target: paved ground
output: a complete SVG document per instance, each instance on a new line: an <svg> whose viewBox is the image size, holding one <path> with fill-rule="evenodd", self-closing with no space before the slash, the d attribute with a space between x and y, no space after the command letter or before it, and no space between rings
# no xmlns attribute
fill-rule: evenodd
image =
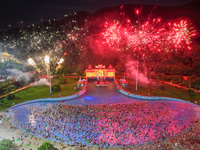
<svg viewBox="0 0 200 150"><path fill-rule="evenodd" d="M109 83L108 87L97 87L92 83L88 82L87 92L83 95L81 97L70 100L64 102L64 104L81 105L88 105L109 104L116 104L120 103L127 104L144 101L145 100L139 100L135 99L125 96L118 92L116 87L113 83ZM28 137L16 142L17 145L20 145L20 142L24 141L25 144L24 144L23 148L29 150L31 147L33 150L45 140L37 137L26 134L16 129L10 129L11 125L7 122L5 121L0 123L0 137L13 139L11 138L14 137L15 139L20 138L20 136L28 135ZM18 117L17 117L21 122L26 121L25 115L24 115L27 111L24 107L20 107L16 109L18 110ZM196 110L196 115L198 119L200 116L199 109L200 111L199 106L192 105L191 104L192 108L194 106L194 110ZM173 106L174 108L178 107L178 105L182 102L170 102ZM67 146L66 150L67 149L82 149L81 147L77 146L73 147ZM61 144L55 143L55 146L60 149L61 149ZM35 103L33 104L28 104L31 106L35 106L39 104ZM41 103L38 105L43 106L41 105L45 105L48 103ZM153 101L148 102L154 104L155 102L155 101ZM92 149L99 149L94 147L93 147ZM25 145L30 143L30 146ZM25 107L29 107L27 104ZM66 147L66 144L62 146ZM121 149L119 148L114 148L115 149ZM109 148L109 149L113 149L113 148ZM158 102L160 101L156 101L156 102Z"/></svg>

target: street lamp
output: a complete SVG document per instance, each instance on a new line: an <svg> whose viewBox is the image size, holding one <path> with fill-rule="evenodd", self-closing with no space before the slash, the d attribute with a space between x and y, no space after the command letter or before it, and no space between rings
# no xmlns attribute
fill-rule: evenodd
<svg viewBox="0 0 200 150"><path fill-rule="evenodd" d="M50 57L49 56L45 56L44 60L46 65L47 71L47 79L49 75L50 89L50 95L52 95L52 90L51 79L50 64ZM38 73L39 71L36 64L32 58L29 58L28 61L29 64L37 69ZM64 60L62 57L58 63L59 67L64 61ZM44 68L44 63L42 63L42 64Z"/></svg>
<svg viewBox="0 0 200 150"><path fill-rule="evenodd" d="M48 75L48 70L49 72L49 76L50 80L49 78L50 82L50 95L52 95L51 81L51 77L50 66L50 57L49 56L45 56L45 58L44 59L47 66L47 77Z"/></svg>
<svg viewBox="0 0 200 150"><path fill-rule="evenodd" d="M136 79L136 93L137 91L138 79L138 59L137 62L137 66Z"/></svg>
<svg viewBox="0 0 200 150"><path fill-rule="evenodd" d="M139 61L138 63L139 55L137 52L137 60L136 64L137 66L136 79L136 93L137 91L138 86L137 88L138 85L138 65ZM138 17L138 27L140 30L140 20L139 16L140 12L137 8L136 10L136 14ZM137 33L138 38L139 36L137 31Z"/></svg>

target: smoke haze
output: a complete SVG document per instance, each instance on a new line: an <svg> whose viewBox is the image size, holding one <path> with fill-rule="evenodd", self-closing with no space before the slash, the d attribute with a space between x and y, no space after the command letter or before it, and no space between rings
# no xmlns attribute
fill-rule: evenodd
<svg viewBox="0 0 200 150"><path fill-rule="evenodd" d="M137 61L130 60L129 59L125 65L126 67L126 72L128 77L132 79L136 80L137 68ZM144 74L139 71L138 72L138 81L141 83L145 84L149 84L149 80L148 79Z"/></svg>
<svg viewBox="0 0 200 150"><path fill-rule="evenodd" d="M33 78L33 74L29 72L23 72L19 70L15 69L7 69L7 70L9 74L8 79L15 79L17 81L24 80L26 83L30 81L31 79L32 76Z"/></svg>
<svg viewBox="0 0 200 150"><path fill-rule="evenodd" d="M42 78L44 79L40 79L37 83L36 81L34 85L36 86L40 86L45 85L50 86L50 84L46 78Z"/></svg>

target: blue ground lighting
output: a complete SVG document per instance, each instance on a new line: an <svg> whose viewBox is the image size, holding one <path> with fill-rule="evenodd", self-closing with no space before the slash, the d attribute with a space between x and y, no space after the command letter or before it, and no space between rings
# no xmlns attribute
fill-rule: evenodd
<svg viewBox="0 0 200 150"><path fill-rule="evenodd" d="M96 97L90 96L86 96L85 95L84 100L92 101L96 100Z"/></svg>

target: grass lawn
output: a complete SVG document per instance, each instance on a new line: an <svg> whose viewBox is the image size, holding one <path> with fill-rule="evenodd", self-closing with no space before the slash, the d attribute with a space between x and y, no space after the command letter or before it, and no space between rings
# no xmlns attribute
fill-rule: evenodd
<svg viewBox="0 0 200 150"><path fill-rule="evenodd" d="M50 90L49 86L33 86L23 90L16 93L15 92L15 96L14 100L8 100L5 98L3 98L4 103L0 103L0 110L4 110L14 105L12 104L18 104L26 101L43 98L47 98L62 97L72 95L78 92L79 90L74 89L74 87L76 84L76 80L72 78L66 78L66 84L60 84L61 90L60 92L52 93L52 95L50 95ZM52 86L56 84L58 84L59 79L52 79Z"/></svg>
<svg viewBox="0 0 200 150"><path fill-rule="evenodd" d="M138 89L136 93L135 89L136 85L135 81L129 80L127 79L129 87L130 88L125 88L125 90L131 93L137 94L137 95L154 96L170 97L177 98L184 100L186 100L192 102L200 100L200 93L194 93L197 95L193 97L188 96L187 90L170 85L162 83L163 88L155 88L155 86L151 85L152 84L146 85L141 86L139 82L138 85ZM200 105L200 102L198 102L198 105Z"/></svg>

